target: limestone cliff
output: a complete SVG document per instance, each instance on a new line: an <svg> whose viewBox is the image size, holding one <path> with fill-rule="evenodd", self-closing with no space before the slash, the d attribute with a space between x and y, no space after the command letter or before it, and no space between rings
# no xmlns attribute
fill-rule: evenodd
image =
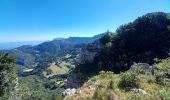
<svg viewBox="0 0 170 100"><path fill-rule="evenodd" d="M100 42L96 41L97 42L89 43L87 44L86 47L81 50L81 53L79 57L79 64L80 62L79 66L69 73L67 80L67 87L70 88L77 88L81 86L85 79L86 81L88 77L84 76L84 74L80 71L82 67L88 67L88 65L84 66L83 64L87 62L89 63L93 63L94 59L96 55L99 51L100 50L102 50L99 48L102 48L102 44ZM80 65L82 64L83 66Z"/></svg>
<svg viewBox="0 0 170 100"><path fill-rule="evenodd" d="M87 44L87 46L86 47L82 49L80 56L80 63L84 62L88 61L87 62L91 63L95 60L94 59L95 56L102 46L102 44L98 42L96 42L92 43Z"/></svg>

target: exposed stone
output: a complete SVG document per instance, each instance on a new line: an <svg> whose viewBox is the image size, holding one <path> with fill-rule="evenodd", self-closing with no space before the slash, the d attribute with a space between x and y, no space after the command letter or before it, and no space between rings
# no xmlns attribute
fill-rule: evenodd
<svg viewBox="0 0 170 100"><path fill-rule="evenodd" d="M147 72L151 72L152 71L154 67L149 65L150 64L144 63L135 63L131 66L130 70L135 72L136 70L141 69Z"/></svg>
<svg viewBox="0 0 170 100"><path fill-rule="evenodd" d="M100 49L98 49L102 47L102 44L97 42L94 43L88 43L86 47L81 50L81 54L79 56L79 63L82 63L87 62L91 63L93 62L95 57L97 53ZM80 72L76 70L72 70L69 74L67 80L67 87L70 88L77 88L81 86L85 79L86 81L87 77L84 77L83 74L82 76Z"/></svg>
<svg viewBox="0 0 170 100"><path fill-rule="evenodd" d="M75 88L70 89L69 87L68 89L67 89L63 92L62 93L63 96L71 96L75 94L76 90Z"/></svg>
<svg viewBox="0 0 170 100"><path fill-rule="evenodd" d="M92 63L94 60L95 56L102 46L101 43L91 43L87 44L86 48L83 48L81 54L80 53L80 58L79 62L82 62L89 61L87 62Z"/></svg>
<svg viewBox="0 0 170 100"><path fill-rule="evenodd" d="M140 89L134 88L133 88L129 90L131 90L131 91L144 94L145 95L148 93L144 90L139 88Z"/></svg>

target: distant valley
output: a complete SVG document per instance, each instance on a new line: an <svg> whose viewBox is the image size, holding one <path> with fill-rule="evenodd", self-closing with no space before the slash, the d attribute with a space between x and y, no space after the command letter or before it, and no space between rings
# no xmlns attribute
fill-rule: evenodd
<svg viewBox="0 0 170 100"><path fill-rule="evenodd" d="M87 43L92 42L98 39L104 35L102 34L100 34L92 37L77 37L61 38L57 38L51 41L47 41L34 46L28 45L23 45L19 47L9 50L5 50L5 52L7 52L16 57L16 62L21 70L23 70L19 72L23 73L26 67L27 68L33 69L35 70L30 70L32 71L23 75L30 75L28 74L42 73L44 69L45 70L52 65L50 64L52 64L56 65L61 68L64 66L73 66L78 59L78 55L80 54L81 50ZM71 68L65 68L67 67L63 68L66 69L67 71ZM62 62L65 62L63 66L63 63ZM29 70L25 71L28 72L28 71ZM62 63L61 65L59 64Z"/></svg>

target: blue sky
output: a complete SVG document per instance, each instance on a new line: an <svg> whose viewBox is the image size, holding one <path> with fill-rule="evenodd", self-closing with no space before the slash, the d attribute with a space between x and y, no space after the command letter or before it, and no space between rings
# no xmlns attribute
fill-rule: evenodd
<svg viewBox="0 0 170 100"><path fill-rule="evenodd" d="M39 40L48 40L52 39L56 37L82 36L91 36L107 31L108 29L111 31L115 31L118 26L129 22L146 13L150 12L161 11L166 12L170 12L170 0L0 0L0 42L28 41Z"/></svg>

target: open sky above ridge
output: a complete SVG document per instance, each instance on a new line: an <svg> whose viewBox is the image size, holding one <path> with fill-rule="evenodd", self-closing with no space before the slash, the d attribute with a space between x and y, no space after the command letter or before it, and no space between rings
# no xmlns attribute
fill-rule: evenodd
<svg viewBox="0 0 170 100"><path fill-rule="evenodd" d="M118 26L129 22L134 20L139 16L143 15L149 12L155 12L159 11L166 12L170 12L170 0L0 0L0 42L9 42L24 41L45 40L49 40L58 37L81 36L92 36L104 32L108 30L115 31Z"/></svg>

